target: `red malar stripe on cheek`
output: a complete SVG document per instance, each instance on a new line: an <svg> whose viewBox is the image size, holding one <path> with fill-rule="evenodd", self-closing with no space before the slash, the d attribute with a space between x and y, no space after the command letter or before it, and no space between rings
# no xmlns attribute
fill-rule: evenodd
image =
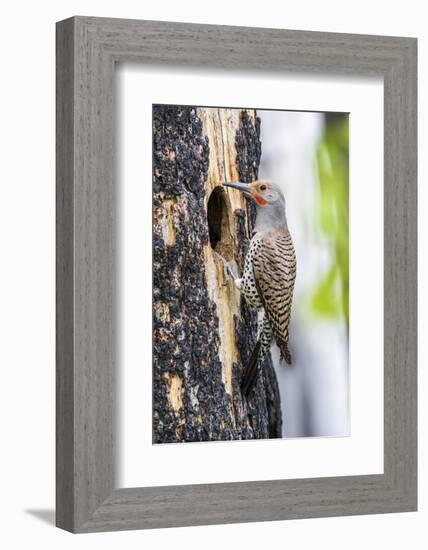
<svg viewBox="0 0 428 550"><path fill-rule="evenodd" d="M256 193L254 193L254 196L259 205L263 205L262 206L267 204L267 202L263 197Z"/></svg>

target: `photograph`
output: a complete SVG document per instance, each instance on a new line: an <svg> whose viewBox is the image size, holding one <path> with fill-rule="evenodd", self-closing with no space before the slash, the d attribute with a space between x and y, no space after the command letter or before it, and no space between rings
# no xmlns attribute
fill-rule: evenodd
<svg viewBox="0 0 428 550"><path fill-rule="evenodd" d="M307 437L345 437L351 434L349 398L349 113L269 110L240 107L215 107L155 104L152 109L153 159L153 444Z"/></svg>

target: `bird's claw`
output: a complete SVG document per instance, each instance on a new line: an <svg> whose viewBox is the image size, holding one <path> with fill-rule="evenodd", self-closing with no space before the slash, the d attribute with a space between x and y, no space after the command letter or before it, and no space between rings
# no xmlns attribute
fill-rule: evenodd
<svg viewBox="0 0 428 550"><path fill-rule="evenodd" d="M230 264L232 263L230 262L226 262L224 265L224 270L226 278L228 277L235 281L237 278Z"/></svg>
<svg viewBox="0 0 428 550"><path fill-rule="evenodd" d="M235 281L237 278L233 270L232 265L233 261L227 261L222 255L217 252L215 252L215 253L222 262L223 264L224 270L224 274L226 279L230 278Z"/></svg>

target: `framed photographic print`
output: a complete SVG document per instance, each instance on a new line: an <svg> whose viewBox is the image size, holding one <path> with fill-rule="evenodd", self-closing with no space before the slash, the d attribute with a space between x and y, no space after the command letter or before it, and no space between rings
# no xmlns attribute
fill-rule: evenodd
<svg viewBox="0 0 428 550"><path fill-rule="evenodd" d="M75 532L149 528L416 510L416 39L406 38L79 17L57 23L57 526Z"/></svg>

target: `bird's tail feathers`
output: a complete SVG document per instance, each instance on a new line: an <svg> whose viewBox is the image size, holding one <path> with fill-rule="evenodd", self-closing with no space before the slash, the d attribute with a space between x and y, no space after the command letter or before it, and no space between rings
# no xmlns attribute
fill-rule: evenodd
<svg viewBox="0 0 428 550"><path fill-rule="evenodd" d="M241 392L247 399L256 384L259 372L259 353L261 344L259 339L255 345L248 362L245 370L243 376L241 383Z"/></svg>
<svg viewBox="0 0 428 550"><path fill-rule="evenodd" d="M284 359L288 365L292 365L292 358L291 353L289 349L288 342L284 341L277 341L278 345L280 349L280 360Z"/></svg>

